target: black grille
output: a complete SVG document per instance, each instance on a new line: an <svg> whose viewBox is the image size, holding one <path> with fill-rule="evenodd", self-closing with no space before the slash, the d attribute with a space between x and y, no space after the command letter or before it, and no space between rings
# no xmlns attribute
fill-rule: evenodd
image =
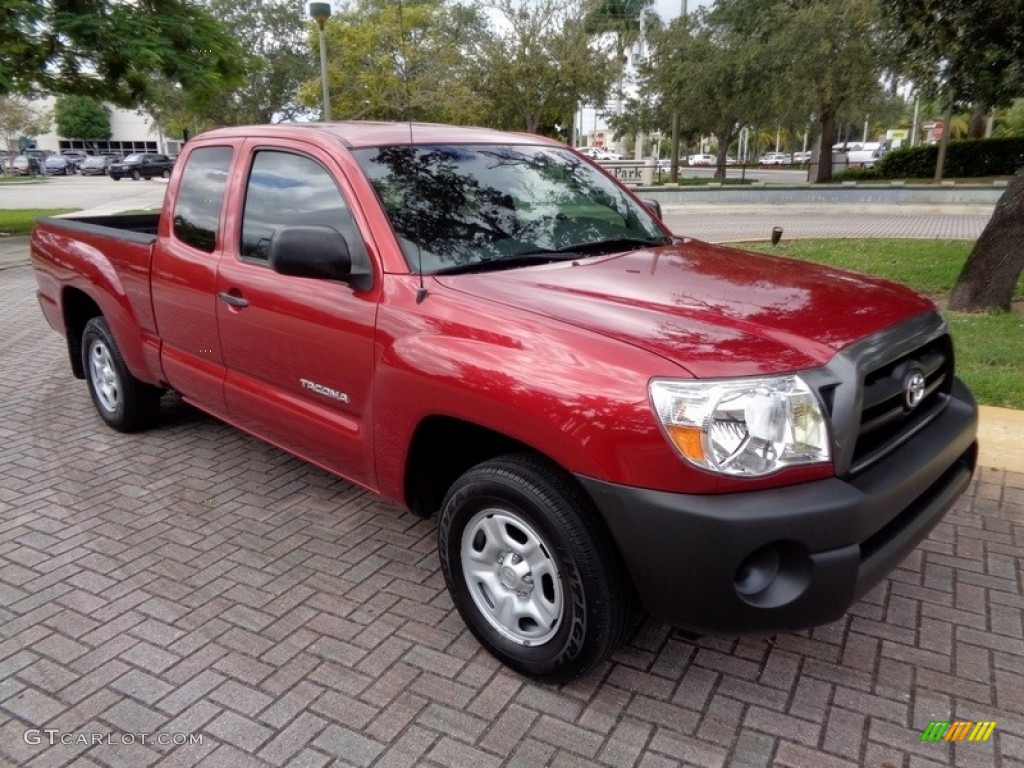
<svg viewBox="0 0 1024 768"><path fill-rule="evenodd" d="M862 386L862 404L858 435L850 469L853 474L866 468L903 442L933 419L944 407L952 388L954 360L951 342L948 335L942 335L915 350L870 371L864 376ZM924 392L920 402L911 407L907 398L908 382L918 372L924 377Z"/></svg>

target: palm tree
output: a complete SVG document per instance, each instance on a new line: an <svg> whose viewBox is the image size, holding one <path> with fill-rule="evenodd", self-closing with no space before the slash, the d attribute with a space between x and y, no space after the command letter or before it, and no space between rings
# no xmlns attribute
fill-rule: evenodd
<svg viewBox="0 0 1024 768"><path fill-rule="evenodd" d="M638 40L643 29L642 19L653 4L655 0L600 0L584 20L585 27L590 34L595 35L614 34L616 58L623 70L620 74L617 97L620 108L623 102L623 79L628 60L625 51Z"/></svg>

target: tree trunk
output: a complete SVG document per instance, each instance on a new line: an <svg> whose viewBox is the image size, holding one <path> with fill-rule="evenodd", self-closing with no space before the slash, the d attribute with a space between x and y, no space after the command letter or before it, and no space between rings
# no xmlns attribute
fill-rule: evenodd
<svg viewBox="0 0 1024 768"><path fill-rule="evenodd" d="M968 139L980 139L986 137L986 129L988 109L984 104L974 102L971 106L970 120L968 130Z"/></svg>
<svg viewBox="0 0 1024 768"><path fill-rule="evenodd" d="M716 158L716 169L713 178L717 180L725 179L726 175L726 159L729 146L734 135L734 128L737 121L731 120L721 132L715 134L718 144L718 150Z"/></svg>
<svg viewBox="0 0 1024 768"><path fill-rule="evenodd" d="M975 244L952 291L949 303L949 310L964 312L997 311L1010 311L1017 282L1024 268L1024 178L1024 174L1018 174L1012 180L996 206L992 217Z"/></svg>
<svg viewBox="0 0 1024 768"><path fill-rule="evenodd" d="M945 162L948 146L953 106L953 95L951 91L943 119L943 133L939 143L934 179L937 182L943 179L945 168Z"/></svg>
<svg viewBox="0 0 1024 768"><path fill-rule="evenodd" d="M814 169L812 183L820 183L832 181L832 147L836 142L835 111L830 106L821 110L819 121L821 128L821 134L819 138L819 146L817 164Z"/></svg>

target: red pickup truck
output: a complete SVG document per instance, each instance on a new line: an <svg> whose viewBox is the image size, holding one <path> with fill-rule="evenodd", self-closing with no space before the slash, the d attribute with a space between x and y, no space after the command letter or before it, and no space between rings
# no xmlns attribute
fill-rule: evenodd
<svg viewBox="0 0 1024 768"><path fill-rule="evenodd" d="M702 632L772 632L833 621L914 549L967 486L976 462L977 405L954 373L954 353L947 327L931 302L900 286L852 273L717 246L672 234L647 205L574 150L540 137L431 125L340 123L222 129L189 140L174 170L161 215L39 220L30 243L40 302L49 324L66 337L73 374L86 380L100 418L116 429L130 432L155 425L164 391L426 517L437 512L440 563L454 603L479 642L508 666L539 679L558 682L582 674L613 652L639 607L670 624Z"/></svg>

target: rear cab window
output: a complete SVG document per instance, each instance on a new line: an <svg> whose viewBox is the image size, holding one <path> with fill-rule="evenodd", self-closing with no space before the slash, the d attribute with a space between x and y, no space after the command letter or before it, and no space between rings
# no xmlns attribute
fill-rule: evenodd
<svg viewBox="0 0 1024 768"><path fill-rule="evenodd" d="M199 148L189 154L177 191L172 224L174 237L189 246L210 253L216 249L216 238L221 218L224 198L233 151L231 147L217 146Z"/></svg>

